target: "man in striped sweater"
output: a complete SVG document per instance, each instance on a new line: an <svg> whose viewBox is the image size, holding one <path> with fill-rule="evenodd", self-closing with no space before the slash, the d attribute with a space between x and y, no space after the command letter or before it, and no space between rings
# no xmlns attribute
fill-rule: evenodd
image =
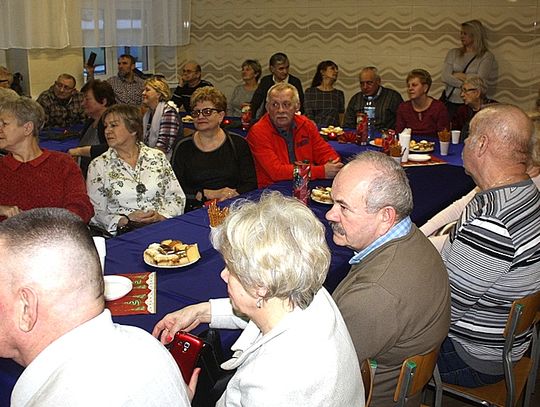
<svg viewBox="0 0 540 407"><path fill-rule="evenodd" d="M526 173L533 125L524 112L515 106L499 104L486 107L471 120L470 135L466 140L463 155L465 169L473 178L480 190L464 210L456 226L447 239L441 253L449 274L452 300L450 333L441 348L438 364L443 381L469 387L476 387L496 382L504 378L501 355L504 343L503 331L513 301L540 290L540 193ZM530 333L517 339L513 351L513 361L519 360L528 347L530 337Z"/></svg>

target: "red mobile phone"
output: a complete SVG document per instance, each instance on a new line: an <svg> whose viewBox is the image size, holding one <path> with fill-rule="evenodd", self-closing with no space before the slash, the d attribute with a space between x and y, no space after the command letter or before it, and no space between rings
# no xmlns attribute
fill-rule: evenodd
<svg viewBox="0 0 540 407"><path fill-rule="evenodd" d="M177 363L180 369L185 382L189 383L191 377L196 366L200 353L205 345L203 340L189 333L180 331L176 333L174 338L170 345L169 349L173 357Z"/></svg>

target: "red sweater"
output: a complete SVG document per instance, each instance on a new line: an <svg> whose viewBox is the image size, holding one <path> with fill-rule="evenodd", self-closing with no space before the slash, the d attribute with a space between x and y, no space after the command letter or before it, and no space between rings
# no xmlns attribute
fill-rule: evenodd
<svg viewBox="0 0 540 407"><path fill-rule="evenodd" d="M0 159L0 205L17 206L21 211L40 207L56 207L68 209L82 218L87 224L93 215L94 211L86 191L85 181L79 168L72 158L67 154L54 151L44 150L42 154L34 160L24 163L15 160L11 154ZM0 221L5 219L0 217Z"/></svg>
<svg viewBox="0 0 540 407"><path fill-rule="evenodd" d="M433 99L430 107L420 114L413 109L411 101L402 102L399 106L397 111L396 128L396 132L399 133L405 128L411 128L413 135L437 136L437 132L445 129L450 131L450 125L448 113L445 105L441 101Z"/></svg>
<svg viewBox="0 0 540 407"><path fill-rule="evenodd" d="M290 162L286 141L281 137L271 122L269 115L265 114L249 131L247 139L253 155L259 189L278 181L292 179L293 175L294 164ZM324 164L331 160L339 159L339 155L335 151L320 135L316 125L305 116L297 115L294 118L295 127L293 131L293 137L295 157L299 161L308 160L311 164L311 179L320 179L325 178Z"/></svg>

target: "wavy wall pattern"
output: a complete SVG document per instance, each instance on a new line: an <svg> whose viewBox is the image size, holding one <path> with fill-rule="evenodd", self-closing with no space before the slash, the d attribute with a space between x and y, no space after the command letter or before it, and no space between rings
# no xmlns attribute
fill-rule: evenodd
<svg viewBox="0 0 540 407"><path fill-rule="evenodd" d="M381 70L384 84L397 90L406 98L404 78L410 69L421 67L430 71L434 80L431 95L439 95L442 89L441 70L448 49L459 46L459 23L474 18L481 20L488 29L490 49L496 56L499 66L499 79L493 95L497 100L516 104L527 110L532 108L540 87L540 34L539 30L540 0L457 0L451 3L428 0L336 0L331 3L326 0L272 0L268 1L246 0L226 0L218 2L210 0L200 0L192 4L191 43L172 52L168 49L156 50L156 70L164 74L174 83L179 66L188 59L195 59L202 65L204 78L212 82L228 95L240 81L240 63L247 58L258 58L267 74L268 57L278 50L287 53L291 63L291 72L302 80L305 88L309 86L317 63L324 59L333 59L340 67L340 76L337 86L345 91L347 101L358 89L358 73L362 66L375 65Z"/></svg>

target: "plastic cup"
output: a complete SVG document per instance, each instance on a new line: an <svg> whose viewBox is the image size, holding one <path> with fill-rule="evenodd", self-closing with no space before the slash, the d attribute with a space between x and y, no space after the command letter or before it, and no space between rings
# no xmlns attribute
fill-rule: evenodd
<svg viewBox="0 0 540 407"><path fill-rule="evenodd" d="M448 154L450 142L448 141L446 142L440 141L440 155L443 156L447 156Z"/></svg>
<svg viewBox="0 0 540 407"><path fill-rule="evenodd" d="M103 274L104 272L105 263L106 251L106 246L105 239L102 237L98 236L94 236L93 238L95 247L96 247L99 256L102 272Z"/></svg>
<svg viewBox="0 0 540 407"><path fill-rule="evenodd" d="M460 130L453 130L451 131L452 137L452 144L459 144L460 140L460 134L461 134Z"/></svg>
<svg viewBox="0 0 540 407"><path fill-rule="evenodd" d="M401 162L407 162L408 160L409 153L410 149L410 143L411 137L410 135L400 134L399 137L399 141L402 147L402 151Z"/></svg>

